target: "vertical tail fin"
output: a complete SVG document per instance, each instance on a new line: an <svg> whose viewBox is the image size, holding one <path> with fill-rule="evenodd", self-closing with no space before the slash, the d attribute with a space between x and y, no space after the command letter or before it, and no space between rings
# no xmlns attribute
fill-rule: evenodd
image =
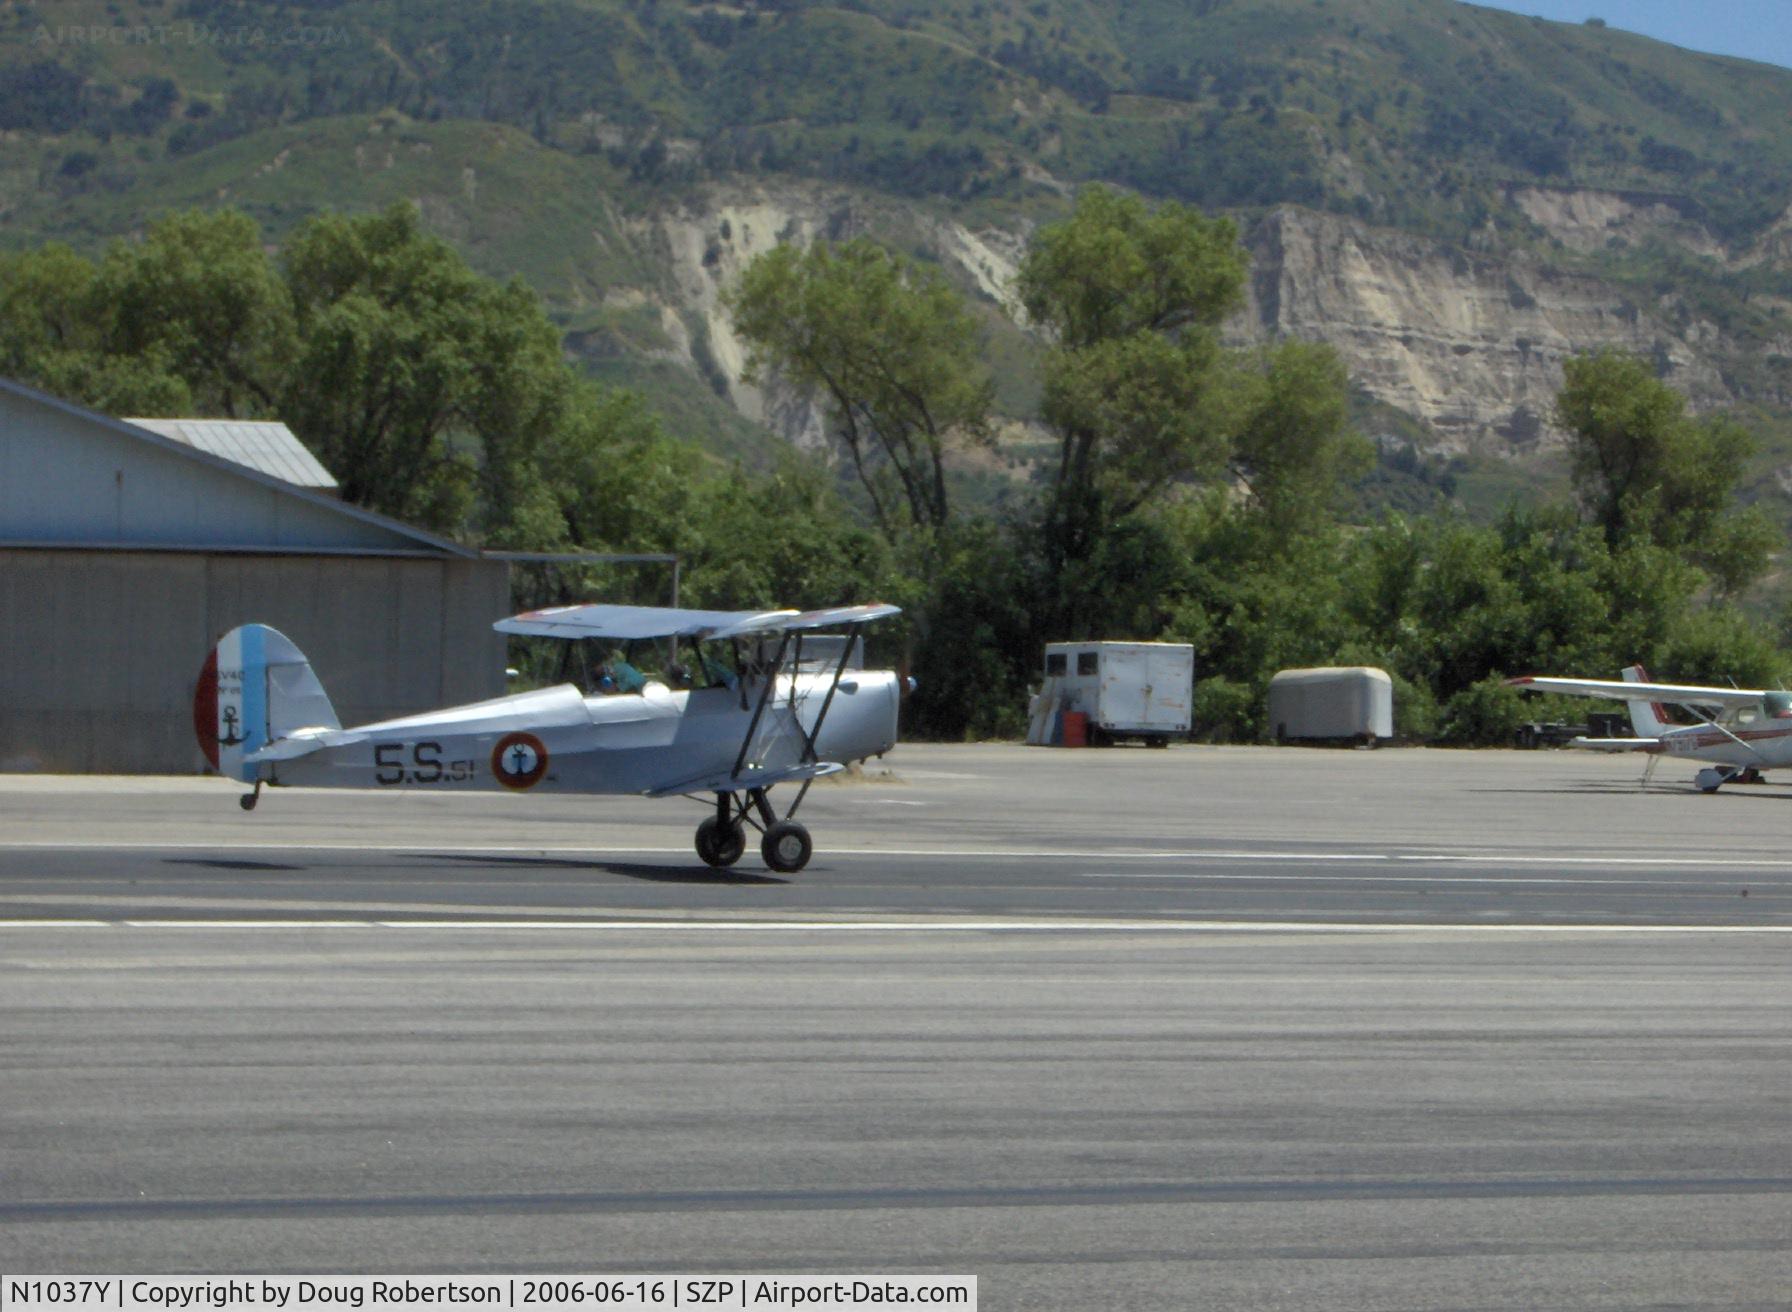
<svg viewBox="0 0 1792 1312"><path fill-rule="evenodd" d="M1659 737L1671 727L1667 720L1667 711L1664 705L1658 702L1645 702L1638 700L1628 700L1626 704L1637 737ZM1646 670L1639 664L1625 668L1622 672L1623 681L1633 683L1650 682Z"/></svg>
<svg viewBox="0 0 1792 1312"><path fill-rule="evenodd" d="M194 725L199 744L209 762L222 773L245 782L255 782L259 768L244 759L271 742L305 727L341 727L328 697L303 653L285 635L266 625L248 624L229 631L209 654L200 673L194 700Z"/></svg>

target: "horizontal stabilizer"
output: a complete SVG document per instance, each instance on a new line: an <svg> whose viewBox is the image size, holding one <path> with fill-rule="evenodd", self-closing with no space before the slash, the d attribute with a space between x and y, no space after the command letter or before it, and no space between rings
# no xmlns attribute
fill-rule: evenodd
<svg viewBox="0 0 1792 1312"><path fill-rule="evenodd" d="M363 739L366 735L320 727L295 730L291 735L276 740L244 757L245 763L251 764L299 759L329 746L338 746Z"/></svg>
<svg viewBox="0 0 1792 1312"><path fill-rule="evenodd" d="M649 790L647 796L656 797L707 792L737 792L800 780L808 780L840 772L846 767L839 762L814 762L776 769L756 770L748 768L738 774L718 773L697 777Z"/></svg>
<svg viewBox="0 0 1792 1312"><path fill-rule="evenodd" d="M1608 752L1650 751L1661 749L1661 740L1653 737L1603 738L1580 736L1570 740L1566 745L1573 749Z"/></svg>

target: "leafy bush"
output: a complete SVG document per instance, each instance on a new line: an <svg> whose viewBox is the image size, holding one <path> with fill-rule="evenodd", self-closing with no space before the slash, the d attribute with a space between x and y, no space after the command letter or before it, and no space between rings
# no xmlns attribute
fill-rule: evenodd
<svg viewBox="0 0 1792 1312"><path fill-rule="evenodd" d="M1262 689L1218 675L1201 676L1198 668L1193 710L1194 732L1205 741L1217 743L1253 742L1259 739L1264 710Z"/></svg>
<svg viewBox="0 0 1792 1312"><path fill-rule="evenodd" d="M1458 692L1444 704L1440 717L1439 736L1443 741L1457 745L1507 745L1511 743L1518 726L1529 718L1524 704L1499 676L1490 676Z"/></svg>

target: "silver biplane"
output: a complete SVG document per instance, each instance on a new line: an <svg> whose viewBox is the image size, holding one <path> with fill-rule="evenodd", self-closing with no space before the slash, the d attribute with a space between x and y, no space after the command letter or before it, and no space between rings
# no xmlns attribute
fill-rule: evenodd
<svg viewBox="0 0 1792 1312"><path fill-rule="evenodd" d="M896 673L849 668L864 625L898 613L897 606L873 604L806 612L707 611L614 605L579 605L528 612L494 624L499 632L571 640L594 639L615 647L664 639L683 642L685 661L668 666L667 680L647 678L620 656L607 660L601 690L586 691L571 683L344 729L310 663L296 645L274 628L252 623L229 631L208 656L197 684L194 712L199 745L219 772L255 787L240 802L252 811L265 784L321 787L536 791L713 797L714 811L696 828L695 851L710 867L729 868L744 854L748 826L761 832L760 853L769 867L784 874L802 869L812 855L811 835L793 818L812 781L894 746L901 688ZM804 653L804 636L821 629L845 630L825 645L826 658ZM776 784L797 784L796 795L780 816L768 796Z"/></svg>

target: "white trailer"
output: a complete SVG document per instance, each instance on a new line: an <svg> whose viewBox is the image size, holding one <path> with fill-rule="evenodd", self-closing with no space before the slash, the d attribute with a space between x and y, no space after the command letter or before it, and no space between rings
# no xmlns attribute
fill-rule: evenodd
<svg viewBox="0 0 1792 1312"><path fill-rule="evenodd" d="M1384 671L1373 667L1324 667L1281 671L1271 678L1268 691L1269 728L1277 741L1351 741L1371 746L1393 736L1393 694L1391 677Z"/></svg>
<svg viewBox="0 0 1792 1312"><path fill-rule="evenodd" d="M1153 746L1166 746L1172 737L1187 735L1191 729L1194 680L1194 649L1192 645L1148 642L1091 641L1047 644L1045 651L1044 685L1034 701L1028 740L1032 743L1062 742L1063 716L1069 712L1086 716L1088 745L1104 745L1123 739L1139 739Z"/></svg>

